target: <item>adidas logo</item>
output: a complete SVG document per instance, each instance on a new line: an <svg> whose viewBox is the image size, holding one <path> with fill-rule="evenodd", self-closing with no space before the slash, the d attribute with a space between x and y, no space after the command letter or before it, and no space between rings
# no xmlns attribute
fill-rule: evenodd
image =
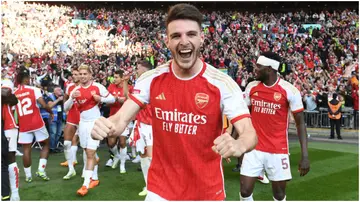
<svg viewBox="0 0 360 202"><path fill-rule="evenodd" d="M258 92L256 92L252 95L257 96L258 96Z"/></svg>
<svg viewBox="0 0 360 202"><path fill-rule="evenodd" d="M155 99L160 100L166 100L165 95L164 97L164 93L162 93L155 98Z"/></svg>

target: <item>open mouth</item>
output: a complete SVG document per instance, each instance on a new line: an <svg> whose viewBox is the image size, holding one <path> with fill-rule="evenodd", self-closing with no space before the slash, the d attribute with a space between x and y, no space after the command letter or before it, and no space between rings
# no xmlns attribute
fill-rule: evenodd
<svg viewBox="0 0 360 202"><path fill-rule="evenodd" d="M186 59L191 57L193 51L190 49L182 49L184 50L179 50L178 53L179 54L181 58L185 58Z"/></svg>

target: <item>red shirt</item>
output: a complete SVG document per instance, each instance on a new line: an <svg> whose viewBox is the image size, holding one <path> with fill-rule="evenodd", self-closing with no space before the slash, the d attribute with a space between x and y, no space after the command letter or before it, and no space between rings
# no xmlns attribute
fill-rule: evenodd
<svg viewBox="0 0 360 202"><path fill-rule="evenodd" d="M168 200L224 200L225 196L223 170L221 157L212 151L213 142L222 132L222 119L225 114L233 124L243 118L250 116L240 88L230 77L204 62L201 72L191 79L183 80L173 74L171 60L167 63L145 73L139 78L135 85L134 93L129 97L141 107L145 104L151 104L153 135L153 156L150 168L148 172L148 190Z"/></svg>
<svg viewBox="0 0 360 202"><path fill-rule="evenodd" d="M258 81L254 81L249 83L245 91L246 100L248 105L251 106L251 110L252 122L258 137L258 143L255 149L260 151L272 153L288 154L288 142L289 108L293 113L297 113L303 111L303 105L300 93L300 91L291 84L279 78L274 86L268 87Z"/></svg>
<svg viewBox="0 0 360 202"><path fill-rule="evenodd" d="M15 121L14 116L13 110L11 110L10 106L6 104L2 105L2 118L4 121L4 130L8 130L13 129L18 127ZM14 86L13 84L10 80L6 79L2 79L4 80L1 80L1 88L9 88L11 91L12 94L14 90Z"/></svg>
<svg viewBox="0 0 360 202"><path fill-rule="evenodd" d="M74 125L78 125L80 120L80 113L78 109L77 110L77 105L73 105L69 111L68 112L67 119L67 123L73 124ZM70 95L75 88L76 88L76 84L74 83L70 83L67 87L65 92L68 96L69 95L69 99L73 99L70 96Z"/></svg>
<svg viewBox="0 0 360 202"><path fill-rule="evenodd" d="M93 97L94 94L98 95L102 97L106 97L110 94L109 93L106 88L102 85L96 82L91 82L88 86L84 87L82 86L78 86L73 90L74 92L78 91L80 92L80 96L76 98L75 99L78 109L80 113L80 120L90 121L95 120L101 116L100 111L99 104Z"/></svg>
<svg viewBox="0 0 360 202"><path fill-rule="evenodd" d="M19 131L22 132L31 132L39 129L45 126L42 118L40 112L39 108L37 104L37 100L42 96L40 89L35 87L24 85L19 85L17 90L16 90L14 94L15 94L18 100L18 104L16 106L17 113L18 115Z"/></svg>
<svg viewBox="0 0 360 202"><path fill-rule="evenodd" d="M125 98L126 98L124 92L123 87L118 87L118 86L114 84L110 84L108 88L109 93L113 95L114 97ZM115 101L115 103L111 104L110 109L110 116L114 115L121 108L122 104L119 102ZM133 90L133 86L129 85L128 86L128 90L129 90L128 94L131 94Z"/></svg>
<svg viewBox="0 0 360 202"><path fill-rule="evenodd" d="M143 109L137 114L136 119L137 121L148 125L152 125L152 116L151 107L150 105L146 105L144 109Z"/></svg>

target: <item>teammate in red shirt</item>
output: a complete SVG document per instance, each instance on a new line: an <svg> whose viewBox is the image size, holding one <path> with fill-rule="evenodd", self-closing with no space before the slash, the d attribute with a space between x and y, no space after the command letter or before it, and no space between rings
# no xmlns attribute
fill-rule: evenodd
<svg viewBox="0 0 360 202"><path fill-rule="evenodd" d="M114 84L111 84L108 89L111 94L115 97L115 103L110 104L110 116L116 114L120 109L123 104L128 97L128 94L132 93L133 87L128 84L129 76L123 76L124 72L121 70L117 70L114 74ZM119 139L120 140L114 139L108 139L108 145L111 151L114 156L112 166L113 169L115 169L120 160L120 173L126 173L125 164L128 157L127 154L126 139L129 134L129 128L127 128L122 134Z"/></svg>
<svg viewBox="0 0 360 202"><path fill-rule="evenodd" d="M76 106L77 105L73 105L69 111L67 115L67 119L66 124L64 130L64 153L66 161L66 162L61 163L62 166L68 166L69 171L68 171L67 175L64 176L63 179L67 180L75 176L76 174L74 167L74 164L77 164L76 157L77 150L78 148L77 143L78 145L78 139L77 135L75 135L79 124L80 118L80 113ZM72 77L73 83L68 84L65 91L65 101L69 100L69 96L74 89L79 85L79 73L77 68L73 68L75 69L72 69Z"/></svg>
<svg viewBox="0 0 360 202"><path fill-rule="evenodd" d="M294 116L296 124L302 152L302 158L299 164L300 177L306 175L309 171L309 166L307 143L307 135L304 120L302 99L299 90L289 83L278 76L277 72L280 65L281 58L277 54L270 52L265 52L257 59L257 67L255 70L256 80L248 84L245 91L245 98L247 103L251 108L252 122L255 128L258 138L258 144L254 150L245 154L241 168L241 176L240 180L241 188L240 199L244 201L253 201L252 195L255 181L260 174L265 170L269 179L272 183L273 196L275 200L281 201L286 199L285 189L287 181L291 179L291 175L288 145L288 141L289 109Z"/></svg>
<svg viewBox="0 0 360 202"><path fill-rule="evenodd" d="M98 164L96 160L97 156L96 151L100 141L92 139L90 133L96 119L97 119L101 116L100 112L99 103L111 103L115 102L115 98L110 94L104 86L91 80L92 76L92 71L87 65L83 65L79 67L80 85L75 88L70 94L68 101L65 102L64 107L66 111L70 109L74 103L75 103L80 113L79 132L80 144L84 151L84 164L86 167L83 173L84 177L84 181L83 185L77 192L77 194L83 196L87 194L89 188L93 188L98 186L99 182L98 175Z"/></svg>
<svg viewBox="0 0 360 202"><path fill-rule="evenodd" d="M144 177L145 183L147 186L147 177L152 158L153 145L152 122L152 116L151 107L149 103L136 115L136 125L134 129L140 138L140 139L136 141L136 150L141 153L140 158L141 169ZM150 62L146 60L143 60L137 63L137 70L136 72L138 77L139 77L146 72L152 69L152 66ZM141 196L147 195L147 187L144 187L143 190L138 194ZM159 98L164 98L163 95L160 95Z"/></svg>
<svg viewBox="0 0 360 202"><path fill-rule="evenodd" d="M8 161L3 161L8 163L9 178L11 194L10 201L20 201L19 190L19 170L16 161L15 153L17 149L18 127L15 121L14 116L14 112L12 108L14 106L18 103L17 99L14 94L14 85L12 81L6 78L6 74L2 74L1 86L2 104L2 119L4 122L3 128L5 136L8 141Z"/></svg>
<svg viewBox="0 0 360 202"><path fill-rule="evenodd" d="M17 76L17 81L19 85L14 94L17 96L18 102L16 108L18 116L19 130L19 136L18 143L23 145L23 162L25 173L26 178L25 179L26 182L32 182L31 165L31 145L35 136L37 142L41 142L42 148L40 154L40 158L38 170L35 174L43 179L48 182L49 178L46 174L45 169L47 162L49 151L49 135L42 118L37 103L39 104L49 112L52 120L53 116L53 113L51 109L45 102L42 96L40 89L35 87L29 86L30 80L30 75L28 70L24 68L20 70L19 74Z"/></svg>
<svg viewBox="0 0 360 202"><path fill-rule="evenodd" d="M243 94L237 84L227 75L208 64L202 62L198 56L203 39L201 32L202 15L196 7L186 4L177 4L170 9L166 19L167 34L166 45L170 50L174 59L167 63L145 73L138 79L134 88L134 92L117 113L107 119L102 117L96 120L92 132L92 138L100 140L107 137L112 138L120 135L134 116L147 104L151 104L153 135L153 155L151 165L148 172L147 185L148 193L145 200L225 200L224 180L222 168L222 158L233 156L238 157L254 148L257 142L256 132L252 125L248 108L243 98ZM227 116L239 134L239 138L235 140L227 133L222 134L222 124L223 114Z"/></svg>

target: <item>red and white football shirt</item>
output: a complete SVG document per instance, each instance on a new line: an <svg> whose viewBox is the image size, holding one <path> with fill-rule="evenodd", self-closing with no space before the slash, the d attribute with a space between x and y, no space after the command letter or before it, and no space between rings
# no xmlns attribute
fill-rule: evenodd
<svg viewBox="0 0 360 202"><path fill-rule="evenodd" d="M69 111L68 112L67 119L67 123L73 124L74 125L78 125L80 120L80 113L78 109L77 110L77 105L73 105ZM74 83L70 83L67 87L65 93L68 95L70 95L72 91L76 88L76 84ZM69 99L72 99L70 96Z"/></svg>
<svg viewBox="0 0 360 202"><path fill-rule="evenodd" d="M42 96L40 89L32 86L23 85L19 85L17 91L16 89L14 93L18 99L18 103L16 107L17 112L18 116L19 130L21 132L31 132L39 129L45 126L42 118L40 112L39 108L37 104L37 100Z"/></svg>
<svg viewBox="0 0 360 202"><path fill-rule="evenodd" d="M125 94L124 93L123 87L118 87L118 86L114 84L110 84L108 88L109 93L113 95L114 97L125 98ZM110 116L114 115L118 111L119 111L122 105L122 104L116 101L115 103L111 104L110 109ZM129 85L128 86L129 94L131 94L133 90L133 86Z"/></svg>
<svg viewBox="0 0 360 202"><path fill-rule="evenodd" d="M224 113L233 123L245 117L250 117L249 111L243 98L240 88L230 77L204 62L201 72L189 79L185 80L179 78L172 72L171 60L169 62L143 74L136 83L134 91L130 98L142 107L146 104L151 104L153 133L153 158L148 174L148 190L168 200L225 200L224 182L221 156L212 151L213 142L222 132L222 119Z"/></svg>
<svg viewBox="0 0 360 202"><path fill-rule="evenodd" d="M272 153L288 154L288 136L289 114L289 109L293 113L297 113L303 111L303 105L300 93L298 89L288 82L279 78L277 82L272 86L269 87L258 81L254 81L249 83L245 91L245 99L247 103L251 108L252 123L257 133L258 139L258 143L255 149L260 151Z"/></svg>
<svg viewBox="0 0 360 202"><path fill-rule="evenodd" d="M100 111L99 104L93 97L94 94L98 95L102 97L106 97L110 95L106 88L102 85L96 82L91 82L88 87L78 86L73 90L71 94L77 91L78 91L80 92L80 96L76 98L75 99L76 104L78 109L80 113L80 120L92 121L95 120L101 116Z"/></svg>
<svg viewBox="0 0 360 202"><path fill-rule="evenodd" d="M2 111L2 118L4 121L4 130L8 130L13 129L18 127L15 121L13 111L9 105L5 104L1 106L3 107ZM5 79L1 80L1 88L6 88L10 89L11 93L14 93L14 85L12 81L8 79Z"/></svg>
<svg viewBox="0 0 360 202"><path fill-rule="evenodd" d="M139 112L136 117L136 119L140 124L140 122L148 125L152 125L152 115L151 108L150 104L149 104L144 107L146 108L144 108L140 111Z"/></svg>

